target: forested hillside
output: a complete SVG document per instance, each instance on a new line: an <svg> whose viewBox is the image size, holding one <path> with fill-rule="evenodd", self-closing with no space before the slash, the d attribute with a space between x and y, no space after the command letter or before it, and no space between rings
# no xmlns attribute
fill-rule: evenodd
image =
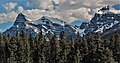
<svg viewBox="0 0 120 63"><path fill-rule="evenodd" d="M118 34L114 34L108 39L101 39L101 37L99 33L96 33L93 37L91 33L86 34L82 38L78 32L76 37L77 38L75 38L71 36L71 40L67 40L66 35L64 31L63 30L60 34L60 38L59 36L58 38L54 32L54 36L50 31L48 34L48 39L45 38L44 35L43 36L41 31L36 37L32 37L32 35L28 35L23 32L21 33L17 33L16 36L11 36L8 34L2 35L1 33L0 38L0 63L120 63L120 35Z"/></svg>

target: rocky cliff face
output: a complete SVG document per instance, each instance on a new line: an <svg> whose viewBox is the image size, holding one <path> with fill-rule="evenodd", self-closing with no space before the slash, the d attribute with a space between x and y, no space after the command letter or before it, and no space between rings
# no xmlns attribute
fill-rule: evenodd
<svg viewBox="0 0 120 63"><path fill-rule="evenodd" d="M84 32L86 33L91 32L95 33L98 32L102 34L103 36L107 34L117 30L119 28L120 22L120 14L116 14L109 11L109 9L104 9L106 10L102 9L104 10L99 10L99 11L97 14L96 12L94 16L90 21L90 23L83 26L81 27L85 27L85 31ZM83 24L84 24L84 23L83 22ZM86 28L86 26L87 26L87 27Z"/></svg>

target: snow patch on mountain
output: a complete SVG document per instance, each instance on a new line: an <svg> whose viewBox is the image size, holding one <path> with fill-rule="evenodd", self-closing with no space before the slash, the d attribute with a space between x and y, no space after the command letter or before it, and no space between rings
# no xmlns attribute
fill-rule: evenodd
<svg viewBox="0 0 120 63"><path fill-rule="evenodd" d="M84 33L85 29L78 29L80 28L76 29L76 33L75 31L76 34L79 32L81 36L85 35L85 31Z"/></svg>

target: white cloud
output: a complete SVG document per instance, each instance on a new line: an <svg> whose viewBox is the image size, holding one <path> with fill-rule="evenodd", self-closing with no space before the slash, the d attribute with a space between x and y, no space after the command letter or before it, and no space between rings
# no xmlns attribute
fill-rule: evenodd
<svg viewBox="0 0 120 63"><path fill-rule="evenodd" d="M7 21L14 21L18 13L17 13L13 11L12 11L8 13L1 13L0 16L0 21L1 23Z"/></svg>
<svg viewBox="0 0 120 63"><path fill-rule="evenodd" d="M12 20L10 21L15 21L15 19L18 13L22 12L23 13L31 19L34 20L40 19L43 16L48 16L61 19L67 22L72 22L72 21L81 19L82 20L90 20L96 11L102 7L106 5L114 6L112 5L117 4L120 2L119 0L89 0L91 1L85 0L31 0L25 4L28 6L34 6L34 9L30 10L23 10L25 9L21 6L18 6L18 10L17 12L11 11L7 13L4 13L0 14L0 22L3 21ZM6 10L10 10L14 9L14 7L18 4L16 3L8 3L5 5L4 6ZM58 8L55 10L52 8L54 7L52 2L50 1L55 1L56 4L59 4ZM110 11L115 12L119 12L113 9ZM50 9L47 11L43 10L45 9Z"/></svg>
<svg viewBox="0 0 120 63"><path fill-rule="evenodd" d="M71 9L76 9L81 7L92 8L92 9L99 8L105 5L110 5L119 4L120 2L120 0L89 0L91 1L85 0L65 0L65 1L60 3L60 9L68 10ZM72 4L73 1L75 4Z"/></svg>
<svg viewBox="0 0 120 63"><path fill-rule="evenodd" d="M30 0L30 4L36 6L34 7L40 9L44 9L48 8L48 6L52 5L52 4L51 0Z"/></svg>
<svg viewBox="0 0 120 63"><path fill-rule="evenodd" d="M30 6L30 2L28 2L27 1L26 6Z"/></svg>
<svg viewBox="0 0 120 63"><path fill-rule="evenodd" d="M52 10L47 14L52 15L50 14L55 15L57 15L64 20L67 21L71 22L72 21L79 19L86 20L90 20L96 11L100 8L106 5L111 5L111 6L115 4L119 4L120 1L118 0L89 0L91 1L85 0L30 0L30 3L32 4L36 3L34 4L36 5L35 8L40 10L41 9L47 8ZM58 7L57 11L53 10L52 7L53 7L51 1L55 1L55 3L59 4L59 9ZM54 12L54 13L51 12L55 11Z"/></svg>
<svg viewBox="0 0 120 63"><path fill-rule="evenodd" d="M50 12L43 10L37 9L33 9L31 10L27 10L23 12L26 16L29 16L27 17L31 19L34 20L40 19L42 16L47 16L57 18L61 18L59 15L55 14L55 11L50 11Z"/></svg>
<svg viewBox="0 0 120 63"><path fill-rule="evenodd" d="M18 6L18 12L21 13L24 11L23 7L22 6Z"/></svg>
<svg viewBox="0 0 120 63"><path fill-rule="evenodd" d="M15 8L15 5L16 7L17 3L8 2L10 3L6 3L6 4L2 6L4 7L6 11L10 11Z"/></svg>
<svg viewBox="0 0 120 63"><path fill-rule="evenodd" d="M10 11L6 13L0 13L0 23L3 23L7 21L15 21L16 18L19 12L20 14L21 12L25 11L22 6L18 6L18 11L17 12L13 11Z"/></svg>

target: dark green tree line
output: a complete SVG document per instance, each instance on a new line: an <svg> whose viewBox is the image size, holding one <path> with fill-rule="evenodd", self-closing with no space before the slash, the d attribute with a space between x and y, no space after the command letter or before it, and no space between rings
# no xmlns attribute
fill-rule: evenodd
<svg viewBox="0 0 120 63"><path fill-rule="evenodd" d="M110 39L101 39L101 37L99 33L97 33L94 35L92 35L92 33L85 34L87 35L80 36L79 32L77 33L75 38L71 36L71 39L67 39L66 34L64 31L61 31L59 38L56 34L57 33L52 34L51 32L48 32L47 36L44 36L41 31L38 35L34 37L33 38L32 34L28 35L27 34L23 32L19 33L16 33L16 36L10 36L9 34L5 34L5 35L0 34L0 63L120 63L120 35L118 34L117 33L112 35Z"/></svg>

